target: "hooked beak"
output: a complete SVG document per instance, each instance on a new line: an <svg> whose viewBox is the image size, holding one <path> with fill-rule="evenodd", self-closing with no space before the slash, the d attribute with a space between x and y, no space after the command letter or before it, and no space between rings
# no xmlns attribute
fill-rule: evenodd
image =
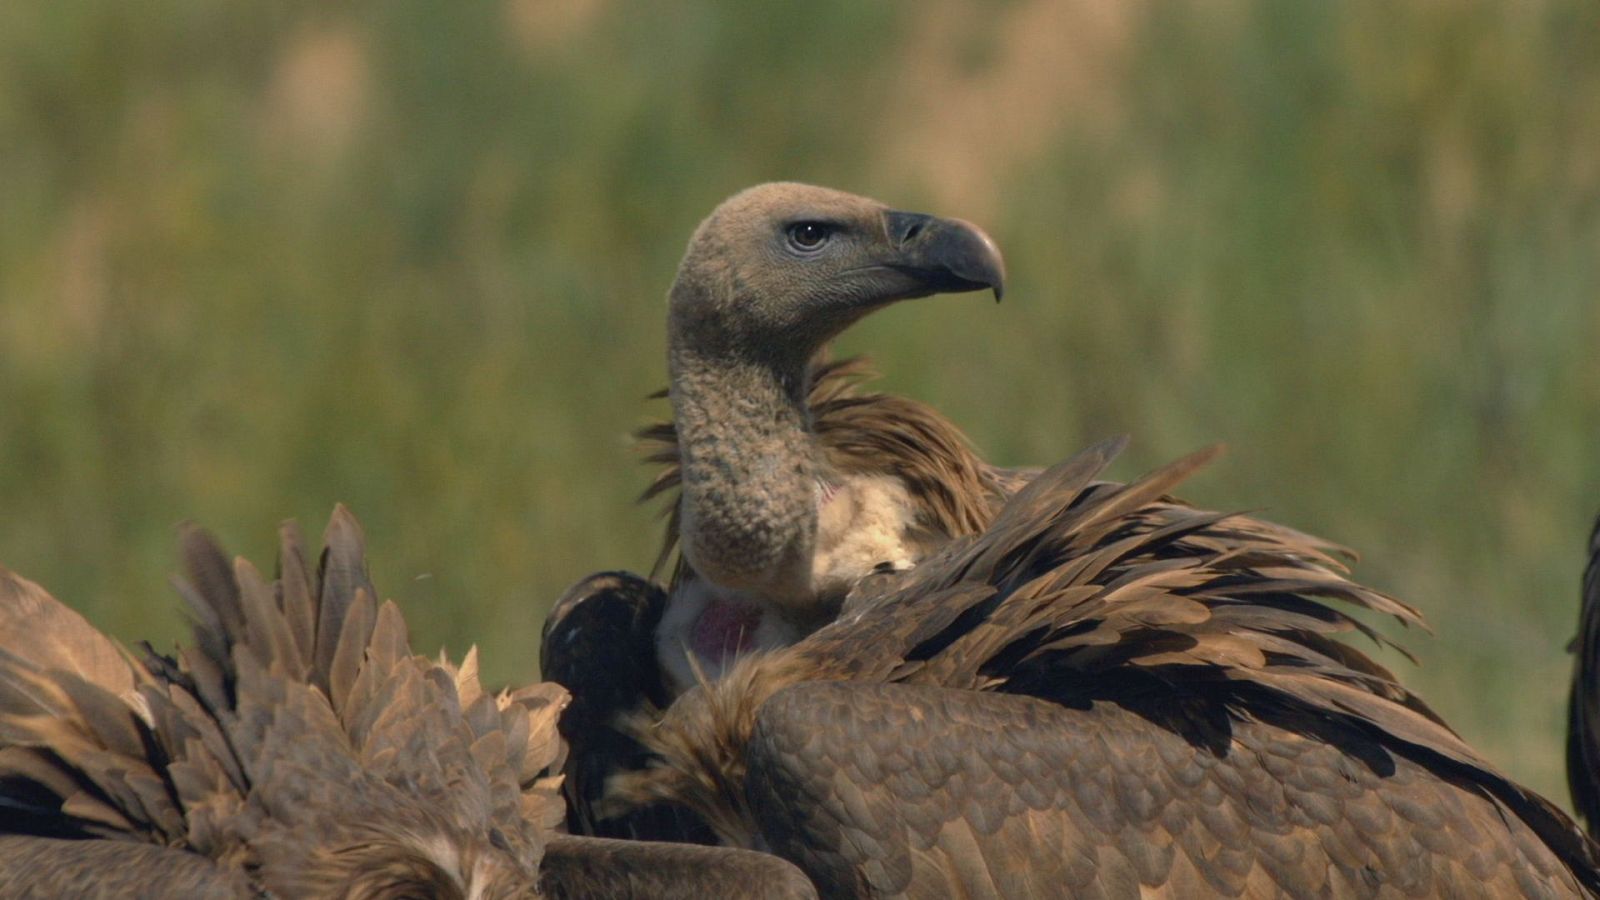
<svg viewBox="0 0 1600 900"><path fill-rule="evenodd" d="M923 214L889 210L884 215L887 235L894 249L893 256L885 265L915 279L924 290L919 294L956 293L990 289L998 303L1004 292L1005 268L1000 251L992 239L978 227L962 220L939 218Z"/></svg>

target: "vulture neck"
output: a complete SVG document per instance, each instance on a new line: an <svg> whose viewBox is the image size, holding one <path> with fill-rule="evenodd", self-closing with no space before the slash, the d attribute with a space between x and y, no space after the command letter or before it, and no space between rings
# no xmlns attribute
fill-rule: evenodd
<svg viewBox="0 0 1600 900"><path fill-rule="evenodd" d="M696 574L714 584L746 594L793 624L804 625L817 616L811 572L816 540L820 453L813 435L806 398L809 388L809 353L754 354L732 342L694 340L693 329L675 321L669 341L670 394L679 443L682 478L681 532L683 552Z"/></svg>

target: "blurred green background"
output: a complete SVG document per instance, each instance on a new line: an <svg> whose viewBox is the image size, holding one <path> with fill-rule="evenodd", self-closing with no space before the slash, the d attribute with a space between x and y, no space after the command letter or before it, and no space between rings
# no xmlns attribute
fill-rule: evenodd
<svg viewBox="0 0 1600 900"><path fill-rule="evenodd" d="M530 678L543 611L566 584L595 569L648 566L657 532L653 513L630 502L647 481L625 436L661 408L641 399L663 381L663 295L690 229L722 196L762 179L801 178L983 223L1009 255L1012 289L999 308L970 296L902 304L850 333L842 350L875 355L886 387L937 404L1001 464L1047 463L1112 432L1136 437L1120 476L1221 439L1233 452L1188 489L1204 505L1253 509L1361 549L1360 577L1423 607L1439 634L1407 636L1424 665L1401 672L1470 739L1515 775L1561 799L1560 716L1584 541L1600 488L1600 14L1593 2L1211 2L627 3L575 0L275 4L232 0L39 0L0 4L0 557L123 638L175 639L182 623L167 585L180 520L205 522L235 550L270 565L277 521L295 515L314 536L338 499L362 516L380 590L403 601L419 647L482 645L492 679Z"/></svg>

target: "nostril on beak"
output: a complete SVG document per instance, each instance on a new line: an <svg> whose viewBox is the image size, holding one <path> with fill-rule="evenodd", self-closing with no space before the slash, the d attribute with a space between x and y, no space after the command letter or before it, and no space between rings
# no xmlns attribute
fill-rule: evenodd
<svg viewBox="0 0 1600 900"><path fill-rule="evenodd" d="M886 216L887 229L896 246L904 247L922 234L934 219L926 214L891 211Z"/></svg>

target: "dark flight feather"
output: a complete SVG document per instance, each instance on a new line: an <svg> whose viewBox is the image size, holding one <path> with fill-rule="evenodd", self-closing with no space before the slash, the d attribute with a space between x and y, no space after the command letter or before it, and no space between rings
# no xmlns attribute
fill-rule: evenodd
<svg viewBox="0 0 1600 900"><path fill-rule="evenodd" d="M1592 835L1600 821L1600 518L1597 518L1589 539L1588 562L1583 579L1578 630L1570 648L1575 655L1574 668L1568 703L1567 776L1574 807L1586 823Z"/></svg>

